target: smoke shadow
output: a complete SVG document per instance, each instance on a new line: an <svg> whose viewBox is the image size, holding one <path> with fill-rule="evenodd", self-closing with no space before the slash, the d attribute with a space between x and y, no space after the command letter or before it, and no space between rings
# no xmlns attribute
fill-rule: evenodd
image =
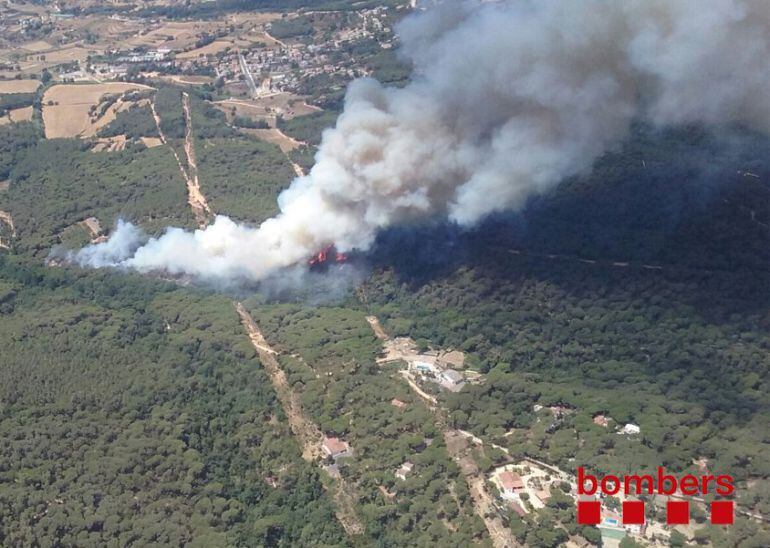
<svg viewBox="0 0 770 548"><path fill-rule="evenodd" d="M696 127L662 130L636 124L629 140L597 161L590 173L566 181L552 192L532 198L520 212L495 213L475 227L468 230L438 218L419 224L395 227L381 233L367 257L375 268L392 268L403 282L415 287L451 273L461 266L482 266L495 270L512 255L531 259L611 266L626 262L630 268L687 272L754 273L758 278L770 274L770 141L766 137L735 128L715 133Z"/></svg>
<svg viewBox="0 0 770 548"><path fill-rule="evenodd" d="M652 306L657 294L669 294L668 310L701 324L723 326L737 332L770 330L770 320L766 313L770 300L770 154L770 140L738 129L714 134L695 128L661 131L639 126L628 141L596 162L591 173L566 181L551 193L532 199L520 213L496 213L471 230L437 220L413 226L395 228L381 234L368 257L375 269L389 270L413 291L454 276L462 268L474 269L473 276L489 289L484 296L504 307L515 300L500 287L528 282L549 285L579 301L591 302L597 295ZM746 420L762 407L736 387L723 386L720 378L693 361L676 365L697 376L720 401L701 402L700 394L676 393L677 398L704 403L705 407L724 408L727 401ZM646 364L644 375L666 375L671 364Z"/></svg>

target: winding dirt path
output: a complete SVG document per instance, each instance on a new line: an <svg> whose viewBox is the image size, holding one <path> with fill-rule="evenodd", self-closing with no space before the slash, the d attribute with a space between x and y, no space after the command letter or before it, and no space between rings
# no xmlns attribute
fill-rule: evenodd
<svg viewBox="0 0 770 548"><path fill-rule="evenodd" d="M324 456L321 446L324 436L319 428L303 411L299 395L292 390L276 357L278 353L271 348L248 311L239 302L234 304L243 325L268 375L279 400L287 416L292 431L302 448L302 456L306 461L311 462ZM340 477L333 477L324 468L332 486L332 493L336 506L338 519L349 536L356 536L363 533L364 527L356 514L356 503L358 499L351 485Z"/></svg>
<svg viewBox="0 0 770 548"><path fill-rule="evenodd" d="M13 221L12 215L8 212L0 210L0 222L4 223L8 225L11 231L11 237L14 238L16 237L16 232L15 227ZM10 247L9 243L3 242L0 238L0 248L8 250Z"/></svg>
<svg viewBox="0 0 770 548"><path fill-rule="evenodd" d="M510 530L503 523L494 503L494 499L487 490L484 474L479 468L472 453L473 448L483 451L483 442L474 436L462 431L450 428L444 411L438 404L437 399L421 389L408 372L403 369L400 373L414 392L425 401L426 405L434 415L436 427L441 431L445 441L448 453L458 466L469 488L474 510L478 517L483 521L495 548L516 548L521 546L513 536ZM376 316L367 316L366 320L372 329L376 337L383 342L390 339Z"/></svg>
<svg viewBox="0 0 770 548"><path fill-rule="evenodd" d="M206 199L201 190L199 179L192 133L192 120L189 95L187 92L183 92L183 105L186 123L185 140L184 148L189 168L189 175L186 180L188 192L188 202L191 207L199 226L203 228L207 225L211 211Z"/></svg>
<svg viewBox="0 0 770 548"><path fill-rule="evenodd" d="M184 148L190 170L190 174L185 168L178 154L172 145L170 148L178 165L181 175L185 181L188 193L188 203L200 228L206 228L211 211L205 198L201 191L197 173L197 167L192 140L192 123L189 105L189 96L185 91L183 104L186 124ZM167 139L161 128L159 115L156 110L154 102L149 103L160 139L163 144L168 144Z"/></svg>

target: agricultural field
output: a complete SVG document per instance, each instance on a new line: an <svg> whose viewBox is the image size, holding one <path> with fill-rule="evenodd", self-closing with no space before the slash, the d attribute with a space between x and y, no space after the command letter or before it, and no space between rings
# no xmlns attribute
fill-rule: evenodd
<svg viewBox="0 0 770 548"><path fill-rule="evenodd" d="M7 123L16 123L20 122L31 121L33 116L33 106L29 106L10 110L5 118L0 118L0 124Z"/></svg>
<svg viewBox="0 0 770 548"><path fill-rule="evenodd" d="M177 52L192 48L201 36L210 34L227 33L227 27L224 22L212 21L192 21L190 22L169 22L142 32L138 35L127 39L124 46L154 48L165 47Z"/></svg>
<svg viewBox="0 0 770 548"><path fill-rule="evenodd" d="M92 116L92 108L97 107L106 95L122 94L128 91L153 89L146 85L130 83L105 83L103 84L64 85L55 85L47 90L43 98L43 119L46 137L50 139L55 138L88 137L95 135L100 129L110 123L121 109L131 106L119 100L102 115L97 117Z"/></svg>
<svg viewBox="0 0 770 548"><path fill-rule="evenodd" d="M27 93L33 93L40 87L41 83L39 80L26 79L14 80L0 80L0 94Z"/></svg>
<svg viewBox="0 0 770 548"><path fill-rule="evenodd" d="M186 59L195 59L199 57L204 57L222 52L230 48L236 47L236 40L216 40L216 41L201 47L179 53L176 56L177 59L185 60Z"/></svg>

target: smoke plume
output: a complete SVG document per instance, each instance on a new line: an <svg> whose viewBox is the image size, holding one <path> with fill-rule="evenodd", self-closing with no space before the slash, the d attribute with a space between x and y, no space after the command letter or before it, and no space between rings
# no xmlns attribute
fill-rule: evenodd
<svg viewBox="0 0 770 548"><path fill-rule="evenodd" d="M190 232L174 228L136 248L136 229L122 224L109 242L89 247L77 254L78 263L96 266L118 264L144 271L160 269L207 279L262 279L279 269L301 261L331 242L341 251L368 248L381 228L424 216L445 216L462 225L470 225L494 211L520 208L529 196L547 191L569 176L588 170L598 156L625 138L635 117L660 125L699 123L714 125L741 123L763 131L770 130L770 14L765 0L626 0L617 3L600 0L514 0L499 2L448 2L406 19L399 27L402 52L414 65L413 81L404 88L388 88L369 78L351 82L337 126L325 132L311 173L296 179L279 197L280 214L257 228L238 224L221 215L206 229Z"/></svg>

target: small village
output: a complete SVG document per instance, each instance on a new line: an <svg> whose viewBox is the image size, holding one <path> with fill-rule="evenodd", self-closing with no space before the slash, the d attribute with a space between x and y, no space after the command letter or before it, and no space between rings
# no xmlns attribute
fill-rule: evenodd
<svg viewBox="0 0 770 548"><path fill-rule="evenodd" d="M318 76L339 80L340 89L347 80L368 74L368 70L357 62L352 50L358 44L377 44L376 49L392 49L393 43L392 24L398 14L393 8L382 6L355 12L331 12L314 15L292 14L260 14L229 17L222 21L208 21L171 23L158 19L127 15L93 16L77 19L57 9L50 11L40 6L8 4L0 7L0 77L31 77L47 70L60 82L94 82L161 77L193 77L190 82L215 84L236 96L254 99L277 93L300 94L307 91L308 83ZM324 32L310 41L306 35L307 19ZM279 25L289 28L280 33L275 27ZM298 30L292 30L293 21L297 21Z"/></svg>

